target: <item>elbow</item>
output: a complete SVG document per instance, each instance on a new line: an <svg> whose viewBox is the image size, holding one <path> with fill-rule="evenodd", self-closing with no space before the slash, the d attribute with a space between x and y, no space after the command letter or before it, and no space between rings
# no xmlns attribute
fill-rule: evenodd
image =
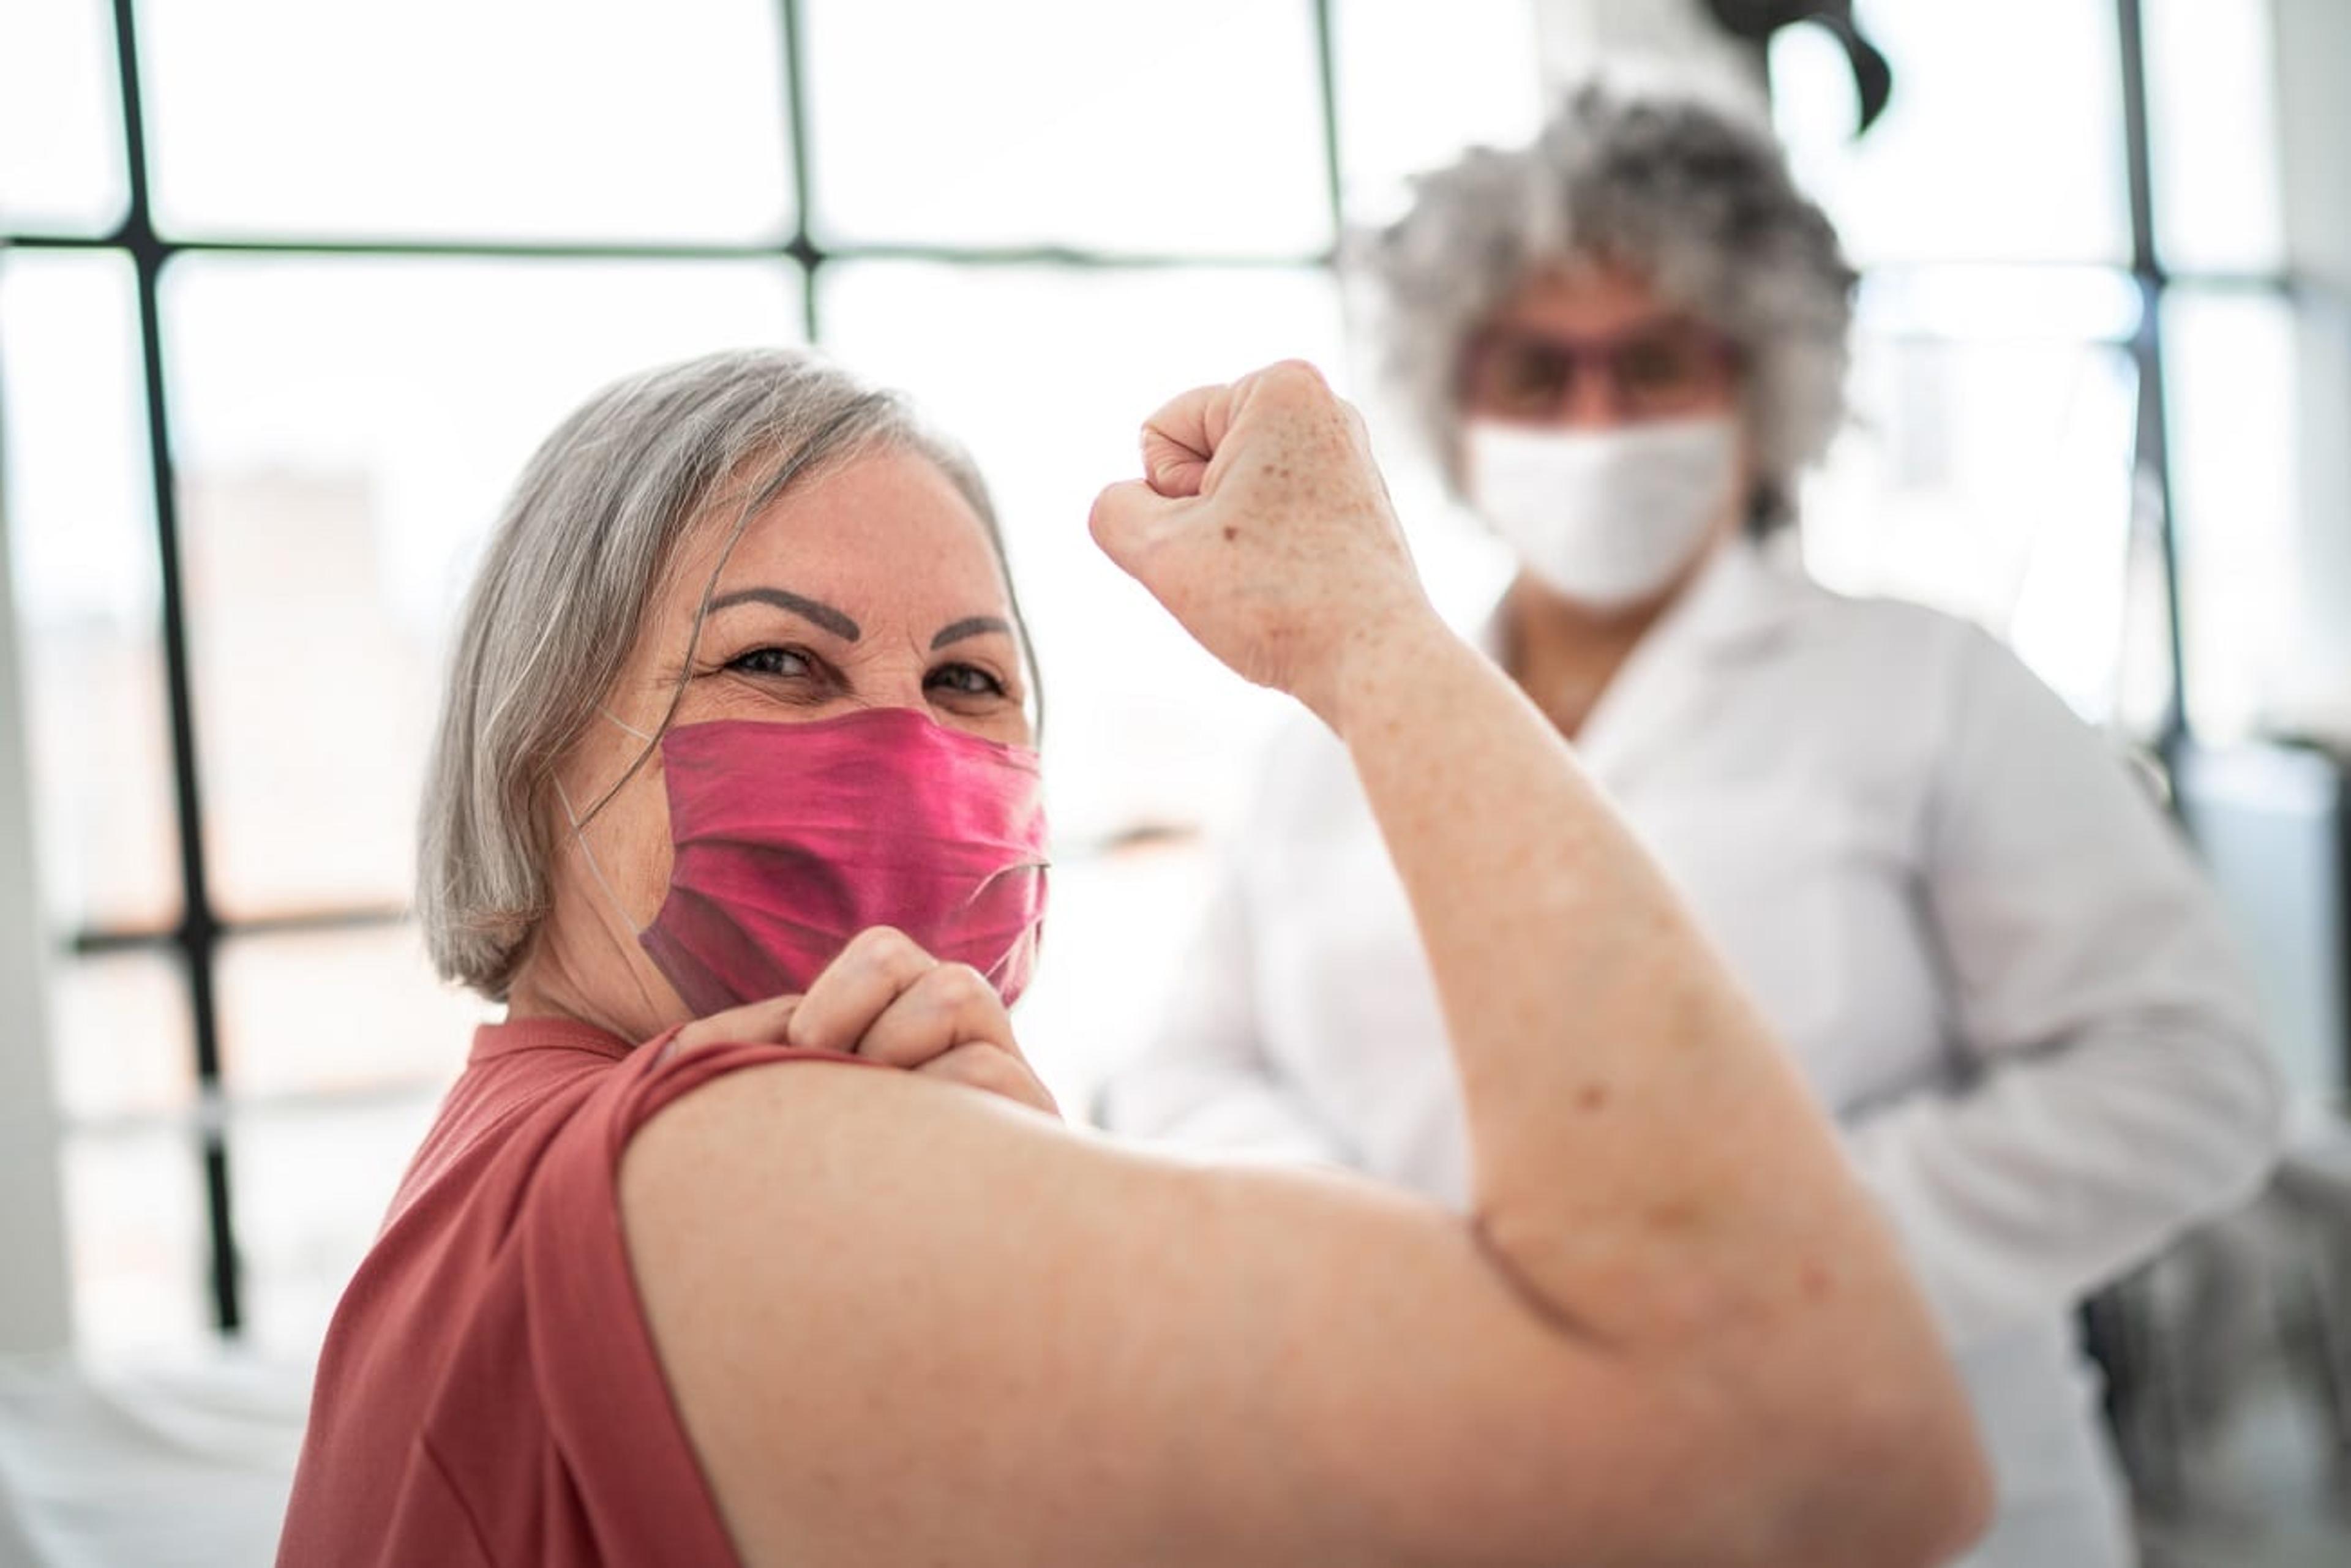
<svg viewBox="0 0 2351 1568"><path fill-rule="evenodd" d="M1803 1563L1831 1568L1929 1568L1957 1560L1991 1525L1995 1505L1994 1480L1969 1406L1953 1373L1939 1360L1905 1388L1862 1400L1845 1400L1807 1420L1808 1431L1792 1448L1802 1473L1781 1485L1767 1543L1754 1559L1760 1563ZM1791 1435L1783 1429L1764 1440L1786 1446Z"/></svg>
<svg viewBox="0 0 2351 1568"><path fill-rule="evenodd" d="M1918 1540L1914 1542L1915 1560L1924 1564L1949 1564L1979 1542L1991 1527L1997 1508L1996 1482L1989 1458L1970 1421L1965 1426L1964 1452L1951 1456L1938 1479L1938 1490Z"/></svg>
<svg viewBox="0 0 2351 1568"><path fill-rule="evenodd" d="M2241 1118L2245 1129L2243 1169L2239 1173L2243 1195L2248 1196L2263 1185L2283 1155L2287 1139L2290 1107L2288 1087L2274 1054L2259 1032L2248 1030L2242 1038L2241 1071L2245 1082L2241 1093L2244 1108Z"/></svg>
<svg viewBox="0 0 2351 1568"><path fill-rule="evenodd" d="M1941 1565L1956 1560L1990 1528L1995 1510L1995 1482L1974 1419L1954 1375L1936 1380L1943 1385L1886 1418L1858 1422L1848 1454L1851 1469L1836 1480L1840 1500L1865 1527L1859 1540L1837 1543L1811 1560L1890 1568L1895 1564Z"/></svg>
<svg viewBox="0 0 2351 1568"><path fill-rule="evenodd" d="M2258 1028L2249 1019L2228 1021L2202 1035L2193 1099L2210 1137L2206 1213L2218 1214L2235 1207L2261 1191L2282 1156L2287 1134L2289 1094L2282 1071Z"/></svg>
<svg viewBox="0 0 2351 1568"><path fill-rule="evenodd" d="M2204 1006L2120 1020L2084 1051L2079 1106L2085 1124L2098 1128L2111 1162L2096 1173L2121 1203L2161 1225L2147 1239L2154 1243L2237 1208L2261 1192L2278 1163L2285 1145L2291 1096L2283 1071L2247 1006Z"/></svg>
<svg viewBox="0 0 2351 1568"><path fill-rule="evenodd" d="M1823 1568L1922 1568L1953 1562L1990 1527L1995 1506L1995 1483L1966 1387L1916 1291L1896 1277L1883 1292L1862 1292L1834 1325L1822 1321L1807 1346L1794 1348L1763 1398L1745 1404L1746 1431L1725 1436L1721 1464L1748 1466L1757 1564L1804 1563Z"/></svg>

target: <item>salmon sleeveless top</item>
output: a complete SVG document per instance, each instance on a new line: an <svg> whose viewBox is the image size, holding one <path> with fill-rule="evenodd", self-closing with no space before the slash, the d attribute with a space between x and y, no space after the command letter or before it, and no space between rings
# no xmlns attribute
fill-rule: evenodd
<svg viewBox="0 0 2351 1568"><path fill-rule="evenodd" d="M767 1045L719 1045L665 1059L666 1037L639 1048L586 1024L542 1018L480 1028L465 1067L400 1186L381 1232L342 1297L323 1345L308 1425L279 1548L279 1568L396 1564L449 1568L663 1564L672 1568L731 1568L737 1561L685 1437L645 1327L623 1239L617 1197L618 1163L633 1131L678 1097L726 1072L785 1061L859 1060Z"/></svg>

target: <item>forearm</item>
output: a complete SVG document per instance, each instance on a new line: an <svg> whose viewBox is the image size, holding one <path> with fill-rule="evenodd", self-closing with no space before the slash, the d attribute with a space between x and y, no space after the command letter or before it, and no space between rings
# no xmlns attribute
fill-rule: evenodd
<svg viewBox="0 0 2351 1568"><path fill-rule="evenodd" d="M1847 1175L1833 1137L1734 982L1553 729L1497 670L1432 622L1421 621L1353 650L1330 716L1347 744L1416 914L1458 1057L1472 1133L1476 1207L1489 1237L1528 1286L1565 1316L1614 1341L1716 1333L1725 1322L1900 1291L1891 1250Z"/></svg>
<svg viewBox="0 0 2351 1568"><path fill-rule="evenodd" d="M1345 742L1419 922L1462 1075L1471 1134L1477 1247L1445 1220L1462 1273L1530 1350L1513 1388L1579 1368L1604 1377L1637 1417L1609 1439L1666 1439L1667 1451L1615 1455L1615 1475L1727 1474L1708 1494L1707 1561L1893 1563L1947 1554L1982 1506L1982 1477L1959 1389L1885 1231L1752 1012L1541 716L1427 610L1360 423L1309 366L1288 364L1177 398L1145 424L1145 482L1109 486L1090 517L1094 537L1228 666L1307 703ZM1547 1436L1594 1419L1589 1399L1542 1400ZM1626 1562L1665 1554L1655 1511L1635 1504L1646 1546L1596 1553ZM1419 1320L1426 1338L1477 1334L1440 1315Z"/></svg>
<svg viewBox="0 0 2351 1568"><path fill-rule="evenodd" d="M2281 1106L2276 1074L2257 1038L2228 1019L2115 1019L2053 1050L1999 1061L1966 1092L1925 1092L1872 1111L1848 1128L1847 1145L1856 1169L1906 1244L1915 1272L1951 1343L1959 1348L2021 1322L2057 1315L2152 1255L2189 1225L2243 1200L2263 1179L2277 1155Z"/></svg>

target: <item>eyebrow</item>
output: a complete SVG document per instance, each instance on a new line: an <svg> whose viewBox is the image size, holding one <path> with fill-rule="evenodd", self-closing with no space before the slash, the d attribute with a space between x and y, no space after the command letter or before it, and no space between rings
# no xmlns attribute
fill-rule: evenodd
<svg viewBox="0 0 2351 1568"><path fill-rule="evenodd" d="M993 616L977 616L966 618L950 623L935 635L930 646L935 651L956 642L984 634L994 632L1009 635L1012 630L1008 622L1001 618Z"/></svg>
<svg viewBox="0 0 2351 1568"><path fill-rule="evenodd" d="M735 591L718 597L711 602L711 612L746 602L764 603L798 615L849 643L858 643L862 633L857 623L842 612L831 606L780 589L763 587Z"/></svg>

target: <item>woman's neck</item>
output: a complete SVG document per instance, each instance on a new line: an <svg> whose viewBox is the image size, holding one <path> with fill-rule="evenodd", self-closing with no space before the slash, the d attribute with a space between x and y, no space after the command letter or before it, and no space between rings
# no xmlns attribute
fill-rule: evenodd
<svg viewBox="0 0 2351 1568"><path fill-rule="evenodd" d="M1563 598L1522 573L1508 590L1502 610L1504 664L1511 676L1564 735L1574 739L1630 654L1678 595L1671 591L1648 602L1618 611L1598 611Z"/></svg>
<svg viewBox="0 0 2351 1568"><path fill-rule="evenodd" d="M1738 536L1738 518L1725 514L1706 544L1653 596L1628 606L1603 611L1565 598L1523 570L1510 585L1502 604L1502 660L1507 672L1568 738L1574 739L1636 645L1691 588Z"/></svg>

